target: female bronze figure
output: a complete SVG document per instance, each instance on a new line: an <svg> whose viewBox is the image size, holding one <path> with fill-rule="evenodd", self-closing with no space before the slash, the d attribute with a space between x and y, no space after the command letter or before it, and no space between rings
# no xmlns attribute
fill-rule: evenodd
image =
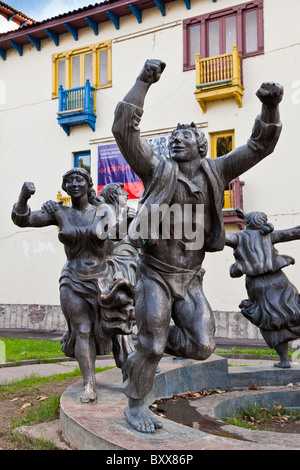
<svg viewBox="0 0 300 470"><path fill-rule="evenodd" d="M260 329L262 335L269 347L275 349L280 358L280 362L273 364L277 367L289 369L290 365L288 357L288 342L300 337L300 298L297 289L289 280L282 269L294 263L294 259L286 255L280 255L273 245L277 243L300 239L300 226L285 230L274 230L273 224L268 223L267 215L262 212L251 212L245 215L241 209L236 209L237 215L245 221L246 229L240 232L226 234L226 244L234 249L234 255L236 262L230 267L230 275L234 278L246 275L246 287L249 298L242 301L239 306L243 315Z"/></svg>
<svg viewBox="0 0 300 470"><path fill-rule="evenodd" d="M61 307L67 322L68 329L62 339L62 350L68 357L75 357L79 364L83 376L84 390L79 399L83 402L90 402L97 398L95 384L95 361L97 355L108 354L113 351L117 366L123 369L124 363L129 351L122 350L122 342L119 335L131 335L134 322L134 286L122 274L110 260L113 253L113 248L120 229L120 221L116 220L115 208L96 197L91 177L84 169L74 168L63 175L62 188L71 196L72 207L52 203L52 210L49 209L49 203L43 206L41 210L31 211L28 201L35 192L34 183L24 183L17 203L13 206L12 219L15 224L21 227L43 227L55 224L59 229L58 238L64 245L67 261L63 268L59 282Z"/></svg>

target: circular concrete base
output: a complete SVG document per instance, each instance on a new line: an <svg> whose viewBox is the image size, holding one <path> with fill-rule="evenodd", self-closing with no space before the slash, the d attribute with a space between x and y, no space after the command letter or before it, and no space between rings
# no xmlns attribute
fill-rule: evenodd
<svg viewBox="0 0 300 470"><path fill-rule="evenodd" d="M111 369L97 375L97 391L98 399L94 403L82 404L78 397L83 388L82 380L71 386L62 394L60 419L63 437L72 448L83 450L151 450L155 451L166 450L215 450L228 449L232 450L279 449L281 444L277 441L269 445L258 441L252 442L243 436L234 439L212 435L162 418L163 429L157 431L153 434L143 434L132 429L127 423L123 411L127 404L127 398L122 392L122 376L119 369ZM158 398L166 398L177 394L204 389L228 388L231 380L227 365L227 360L214 355L209 359L202 362L190 360L176 360L172 357L164 357L159 365L159 371L156 375L153 390L149 399L149 404ZM247 372L247 381L250 373L250 384L257 383L265 377L273 377L273 371L259 367ZM300 366L287 374L285 370L277 370L275 374L280 382L286 381L285 385L291 381L291 374L294 378L294 383L300 382ZM238 382L238 375L235 375L233 382ZM292 448L300 448L300 446L292 445ZM246 382L242 375L240 380ZM285 375L286 380L281 377Z"/></svg>
<svg viewBox="0 0 300 470"><path fill-rule="evenodd" d="M281 449L300 449L300 441L299 434L285 433L255 430L251 430L237 426L226 424L222 419L226 417L231 416L233 412L237 412L244 409L250 405L257 405L263 407L273 407L276 403L288 408L300 408L300 387L292 384L287 386L273 387L267 387L255 390L231 391L223 395L211 395L202 400L194 400L189 403L193 406L201 416L205 416L206 420L211 420L223 435L228 434L228 436L233 435L237 438L244 439L267 446L280 446Z"/></svg>

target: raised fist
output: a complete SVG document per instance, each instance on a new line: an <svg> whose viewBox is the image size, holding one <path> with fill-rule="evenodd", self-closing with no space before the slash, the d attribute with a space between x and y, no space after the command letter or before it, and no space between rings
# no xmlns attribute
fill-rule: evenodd
<svg viewBox="0 0 300 470"><path fill-rule="evenodd" d="M264 82L259 89L256 94L260 101L267 106L276 106L281 102L283 95L283 86L277 83L273 82Z"/></svg>
<svg viewBox="0 0 300 470"><path fill-rule="evenodd" d="M151 59L146 61L144 66L139 76L138 77L140 80L150 84L152 84L156 82L160 79L160 77L166 66L167 65L163 62L159 60L153 59Z"/></svg>
<svg viewBox="0 0 300 470"><path fill-rule="evenodd" d="M24 182L23 184L19 198L23 200L27 201L35 192L36 191L34 183L28 182Z"/></svg>

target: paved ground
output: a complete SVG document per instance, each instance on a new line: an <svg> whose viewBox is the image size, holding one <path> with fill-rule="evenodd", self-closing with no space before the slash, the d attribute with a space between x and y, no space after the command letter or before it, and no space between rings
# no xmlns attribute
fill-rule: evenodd
<svg viewBox="0 0 300 470"><path fill-rule="evenodd" d="M26 329L9 329L5 328L0 330L0 337L11 337L31 339L38 339L55 340L59 341L64 332L64 331L55 330L55 331L38 330ZM265 348L267 343L262 339L244 339L240 338L234 339L220 338L216 338L218 348L223 348L242 347Z"/></svg>
<svg viewBox="0 0 300 470"><path fill-rule="evenodd" d="M34 374L41 377L45 377L57 374L62 374L72 372L78 365L76 361L64 361L60 362L47 364L28 364L20 366L6 367L0 367L0 383L9 382L15 379L19 380ZM229 358L228 362L230 366L254 366L265 365L263 366L273 365L274 361L250 359L245 360L241 359L233 359ZM100 359L96 361L96 367L114 366L115 364L113 358L106 358L104 359Z"/></svg>
<svg viewBox="0 0 300 470"><path fill-rule="evenodd" d="M59 341L61 337L64 332L58 330L52 331L44 330L22 329L15 328L13 329L5 328L0 330L0 337L16 338L33 339L57 340Z"/></svg>
<svg viewBox="0 0 300 470"><path fill-rule="evenodd" d="M79 364L75 361L64 361L60 362L41 364L28 364L20 366L6 367L0 367L0 383L7 382L17 379L19 380L34 374L41 377L46 377L57 374L62 374L72 372ZM114 366L115 364L113 358L108 358L106 359L101 359L96 361L96 367Z"/></svg>
<svg viewBox="0 0 300 470"><path fill-rule="evenodd" d="M57 374L62 374L72 372L79 364L75 361L62 361L60 362L50 363L42 364L44 363L36 364L36 363L19 366L5 367L0 367L0 383L9 382L15 379L19 380L34 374L41 377L45 377ZM229 358L227 363L231 366L242 366L273 365L274 361L251 359L235 359ZM114 366L115 364L113 358L101 358L96 361L96 367Z"/></svg>
<svg viewBox="0 0 300 470"><path fill-rule="evenodd" d="M38 364L33 361L26 361L22 367L0 367L0 382L9 381L22 378L29 375L34 374L38 375L42 377L57 374L71 372L78 366L77 362L72 360L68 361L64 358L56 363L46 364ZM54 331L19 329L0 329L0 337L17 337L17 338L53 340L59 341L63 333L62 331ZM239 339L235 340L229 339L217 338L217 347L226 349L234 347L245 347L262 348L266 346L264 340L247 340ZM252 359L228 359L229 365L266 365L273 364L273 360L269 361ZM114 364L113 358L102 358L97 361L96 367L103 367Z"/></svg>
<svg viewBox="0 0 300 470"><path fill-rule="evenodd" d="M15 379L20 379L34 374L43 377L71 372L79 365L76 360L68 360L64 356L62 359L54 363L35 363L38 361L24 361L22 366L16 366L8 367L0 364L0 383L1 383ZM47 331L20 329L0 329L0 337L32 339L43 340L54 340L59 341L63 333L62 331ZM114 360L108 357L104 357L98 360L97 359L96 367L104 367L114 365Z"/></svg>

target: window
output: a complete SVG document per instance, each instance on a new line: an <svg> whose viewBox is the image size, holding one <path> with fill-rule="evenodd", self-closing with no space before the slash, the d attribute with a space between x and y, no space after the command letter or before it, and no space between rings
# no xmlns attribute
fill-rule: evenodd
<svg viewBox="0 0 300 470"><path fill-rule="evenodd" d="M211 156L212 158L216 158L224 155L231 151L234 147L234 132L233 130L231 131L226 131L214 133L211 134Z"/></svg>
<svg viewBox="0 0 300 470"><path fill-rule="evenodd" d="M77 168L84 168L90 175L91 173L91 158L90 151L81 151L83 152L78 152L74 153L74 167Z"/></svg>
<svg viewBox="0 0 300 470"><path fill-rule="evenodd" d="M231 52L234 45L237 45L242 58L263 53L264 48L263 41L263 0L254 0L246 3L212 13L188 19L183 21L184 59L184 70L189 70L195 68L195 58L197 53L200 53L201 58L216 56Z"/></svg>
<svg viewBox="0 0 300 470"><path fill-rule="evenodd" d="M234 147L234 131L229 131L225 132L219 132L211 134L211 158L217 158L226 154L231 151ZM228 210L229 209L233 209L238 206L234 206L236 197L235 190L235 186L232 181L226 189L225 187L224 196L224 209Z"/></svg>
<svg viewBox="0 0 300 470"><path fill-rule="evenodd" d="M244 183L238 178L236 178L230 182L227 188L225 188L224 195L223 217L224 223L234 223L238 225L241 230L245 227L243 223L236 215L234 210L238 207L243 209L243 187ZM213 133L210 134L211 138L211 158L217 158L223 156L235 148L235 141L234 130L229 131L225 131Z"/></svg>
<svg viewBox="0 0 300 470"><path fill-rule="evenodd" d="M91 85L97 89L111 86L112 81L111 74L111 40L77 49L66 51L52 56L53 70L53 83L52 98L58 97L58 90L61 84L65 90L84 86L87 79L90 81Z"/></svg>

